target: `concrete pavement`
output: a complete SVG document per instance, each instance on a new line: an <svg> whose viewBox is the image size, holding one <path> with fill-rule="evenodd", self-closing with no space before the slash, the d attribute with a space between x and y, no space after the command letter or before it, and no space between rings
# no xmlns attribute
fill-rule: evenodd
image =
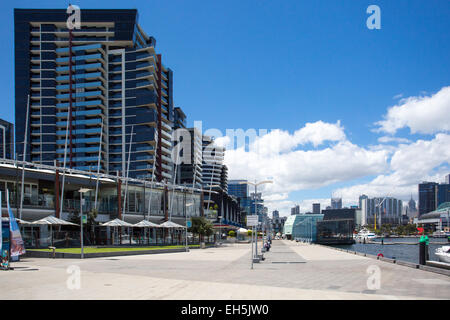
<svg viewBox="0 0 450 320"><path fill-rule="evenodd" d="M29 258L13 264L16 270L0 272L0 281L2 288L0 292L0 299L200 299L371 299L450 299L450 279L446 276L384 262L333 250L328 248L281 240L274 241L271 251L265 254L266 260L258 264L254 264L254 269L250 270L250 244L238 244L202 250L192 250L187 253L175 253L107 258L97 258L82 260ZM381 277L380 288L373 291L367 287L367 281L371 275L366 272L368 268L375 265L379 268ZM74 284L74 274L67 273L72 265L80 268L80 289L72 288Z"/></svg>

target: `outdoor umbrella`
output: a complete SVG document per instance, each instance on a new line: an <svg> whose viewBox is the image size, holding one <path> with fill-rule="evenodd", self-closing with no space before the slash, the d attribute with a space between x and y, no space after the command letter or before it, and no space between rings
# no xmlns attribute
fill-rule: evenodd
<svg viewBox="0 0 450 320"><path fill-rule="evenodd" d="M133 227L133 225L117 218L116 219L109 221L105 223L101 224L101 226L112 227L116 228L117 227Z"/></svg>
<svg viewBox="0 0 450 320"><path fill-rule="evenodd" d="M151 222L147 220L143 220L133 225L135 227L141 228L161 228L161 226L157 224ZM150 234L148 240L149 242L150 240ZM145 229L144 229L144 233L145 233ZM143 235L145 236L145 234Z"/></svg>
<svg viewBox="0 0 450 320"><path fill-rule="evenodd" d="M105 223L101 224L101 226L119 227L133 227L133 225L122 220L116 218L116 219L109 221Z"/></svg>
<svg viewBox="0 0 450 320"><path fill-rule="evenodd" d="M163 223L159 226L161 227L168 228L184 228L182 229L186 228L186 227L175 223L171 221L167 221Z"/></svg>
<svg viewBox="0 0 450 320"><path fill-rule="evenodd" d="M171 221L167 221L163 223L160 226L164 228L171 229L183 229L187 228L183 226L175 223ZM172 235L173 237L173 232Z"/></svg>
<svg viewBox="0 0 450 320"><path fill-rule="evenodd" d="M50 215L51 216L48 216L39 220L30 223L30 225L48 225L50 226L51 238L51 243L53 246L53 226L56 225L60 225L58 226L64 225L68 225L77 226L79 225L60 219L55 217Z"/></svg>

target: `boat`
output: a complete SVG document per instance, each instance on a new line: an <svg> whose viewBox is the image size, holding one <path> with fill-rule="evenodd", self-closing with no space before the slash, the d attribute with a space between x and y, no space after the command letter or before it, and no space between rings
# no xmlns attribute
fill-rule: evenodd
<svg viewBox="0 0 450 320"><path fill-rule="evenodd" d="M435 252L441 262L450 263L450 246L443 246L441 247L436 249Z"/></svg>
<svg viewBox="0 0 450 320"><path fill-rule="evenodd" d="M450 236L450 232L445 232L441 230L439 230L434 232L433 231L432 237L437 238L446 238Z"/></svg>
<svg viewBox="0 0 450 320"><path fill-rule="evenodd" d="M355 236L356 240L360 240L361 241L365 239L366 240L371 240L377 238L376 234L372 232L367 229L363 229Z"/></svg>

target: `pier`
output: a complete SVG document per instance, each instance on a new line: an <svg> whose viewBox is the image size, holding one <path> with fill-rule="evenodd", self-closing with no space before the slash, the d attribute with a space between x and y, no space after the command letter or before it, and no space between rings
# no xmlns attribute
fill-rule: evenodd
<svg viewBox="0 0 450 320"><path fill-rule="evenodd" d="M281 299L448 299L450 295L450 276L413 268L403 265L334 249L320 245L313 245L284 240L274 240L269 252L264 253L265 260L254 265L254 270L250 269L251 244L228 244L215 248L201 249L183 253L169 253L154 255L141 255L110 258L72 259L59 259L25 258L13 264L14 270L0 273L1 299L192 299L196 300L211 299ZM81 282L80 290L72 290L67 287L68 268L75 265L80 268ZM367 284L371 274L367 271L374 267L380 270L380 289L371 289Z"/></svg>

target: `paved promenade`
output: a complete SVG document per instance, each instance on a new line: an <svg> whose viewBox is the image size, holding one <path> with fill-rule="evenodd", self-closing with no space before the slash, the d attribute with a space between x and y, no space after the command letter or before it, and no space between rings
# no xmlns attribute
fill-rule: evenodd
<svg viewBox="0 0 450 320"><path fill-rule="evenodd" d="M266 260L258 264L254 264L254 269L250 270L250 244L230 245L218 248L192 250L188 253L175 253L152 255L128 256L113 258L95 258L82 260L29 258L13 264L14 270L0 272L0 299L223 299L426 299L450 299L450 277L425 271L410 268L350 254L323 247L279 240L274 242L271 251L265 254ZM367 285L368 274L367 269L371 266L378 266L380 270L380 289L370 290ZM80 289L71 289L66 285L70 276L66 269L71 266L78 266L80 271Z"/></svg>

